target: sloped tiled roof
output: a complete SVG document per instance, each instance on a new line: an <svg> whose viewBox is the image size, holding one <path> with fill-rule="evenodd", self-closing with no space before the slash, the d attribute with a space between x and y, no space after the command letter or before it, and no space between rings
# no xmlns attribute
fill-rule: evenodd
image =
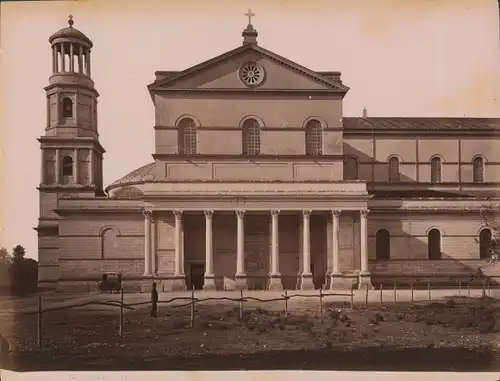
<svg viewBox="0 0 500 381"><path fill-rule="evenodd" d="M403 199L426 198L442 198L446 199L449 198L454 199L458 198L463 199L480 199L500 197L500 190L496 191L495 190L481 191L463 191L459 192L447 191L425 190L392 190L390 191L369 191L369 193L373 195L373 199Z"/></svg>
<svg viewBox="0 0 500 381"><path fill-rule="evenodd" d="M487 131L496 130L500 131L500 118L426 118L412 117L408 118L392 117L343 117L343 123L344 129L348 131L376 130L396 130L445 131L450 131L471 130L478 131L483 130Z"/></svg>
<svg viewBox="0 0 500 381"><path fill-rule="evenodd" d="M106 190L116 187L116 186L131 183L142 181L155 179L155 174L154 176L153 170L155 167L156 163L152 162L134 170L121 178L115 181L106 188Z"/></svg>

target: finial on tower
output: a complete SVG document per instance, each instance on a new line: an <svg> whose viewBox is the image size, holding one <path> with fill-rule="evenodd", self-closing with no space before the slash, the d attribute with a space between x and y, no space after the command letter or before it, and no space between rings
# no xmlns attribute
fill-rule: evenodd
<svg viewBox="0 0 500 381"><path fill-rule="evenodd" d="M366 104L363 108L363 115L362 113L363 118L367 118L367 111Z"/></svg>
<svg viewBox="0 0 500 381"><path fill-rule="evenodd" d="M69 27L72 28L74 23L73 18L73 17L70 13L68 20Z"/></svg>
<svg viewBox="0 0 500 381"><path fill-rule="evenodd" d="M251 18L256 15L255 14L251 9L248 9L248 10L244 15L248 17L248 23L247 27L243 31L242 35L244 39L242 44L252 43L256 44L257 42L257 37L258 35L257 30L254 29L251 23Z"/></svg>
<svg viewBox="0 0 500 381"><path fill-rule="evenodd" d="M251 18L256 15L255 14L249 7L248 12L243 15L247 16L249 21L248 20L248 25L251 25Z"/></svg>

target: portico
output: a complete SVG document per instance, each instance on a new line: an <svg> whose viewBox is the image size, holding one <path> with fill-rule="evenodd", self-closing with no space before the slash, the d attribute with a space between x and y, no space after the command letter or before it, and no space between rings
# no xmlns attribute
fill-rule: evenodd
<svg viewBox="0 0 500 381"><path fill-rule="evenodd" d="M264 289L279 290L296 286L304 290L325 286L331 289L345 288L352 278L347 281L340 267L340 249L339 232L341 227L340 216L346 215L359 221L359 268L355 270L356 278L355 283L364 287L371 284L368 266L368 238L367 227L368 209L363 195L347 196L345 191L336 197L317 196L304 198L305 189L301 197L293 196L284 189L267 192L268 197L249 197L241 188L245 185L240 183L239 201L225 199L231 191L223 186L218 186L218 202L207 200L205 205L211 205L211 208L195 208L196 201L191 191L190 207L178 199L176 208L168 208L165 201L152 201L143 209L146 236L144 242L144 278L167 279L173 290L186 289L189 285L186 267L196 256L198 263L204 263L203 289L210 290L225 288L248 289L254 278L259 278ZM172 220L174 273L170 275L158 265L157 229L158 219ZM336 193L335 186L323 186L332 193ZM210 186L206 186L205 199L210 197ZM275 184L267 184L266 188L281 188ZM262 202L276 207L262 208ZM261 187L253 184L254 194ZM364 187L363 183L351 185ZM296 277L295 285L290 278ZM310 224L314 218L314 229ZM277 197L276 193L281 193L281 197Z"/></svg>

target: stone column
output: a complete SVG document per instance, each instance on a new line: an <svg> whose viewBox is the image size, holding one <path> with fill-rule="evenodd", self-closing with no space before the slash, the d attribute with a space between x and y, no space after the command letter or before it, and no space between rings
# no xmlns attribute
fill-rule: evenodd
<svg viewBox="0 0 500 381"><path fill-rule="evenodd" d="M60 184L60 166L61 168L60 161L60 149L58 148L56 148L55 153L55 182L56 184Z"/></svg>
<svg viewBox="0 0 500 381"><path fill-rule="evenodd" d="M371 279L369 271L368 262L368 238L367 219L369 211L367 210L360 210L360 241L361 260L359 278L359 288L366 288L367 286L372 289Z"/></svg>
<svg viewBox="0 0 500 381"><path fill-rule="evenodd" d="M89 175L89 183L92 185L94 182L94 151L91 147L91 149L89 149L89 169L88 167Z"/></svg>
<svg viewBox="0 0 500 381"><path fill-rule="evenodd" d="M83 72L82 59L83 52L82 45L79 45L78 62L78 72L81 74Z"/></svg>
<svg viewBox="0 0 500 381"><path fill-rule="evenodd" d="M53 73L56 73L58 70L58 62L57 49L57 45L54 45L52 49L53 51Z"/></svg>
<svg viewBox="0 0 500 381"><path fill-rule="evenodd" d="M332 269L330 287L332 289L338 288L342 281L340 269L339 258L340 253L339 246L339 219L341 211L339 210L332 210Z"/></svg>
<svg viewBox="0 0 500 381"><path fill-rule="evenodd" d="M90 49L87 49L86 52L86 62L87 68L86 73L90 78L91 74L91 70L90 53Z"/></svg>
<svg viewBox="0 0 500 381"><path fill-rule="evenodd" d="M74 50L73 43L70 43L69 63L70 67L70 72L74 72Z"/></svg>
<svg viewBox="0 0 500 381"><path fill-rule="evenodd" d="M150 230L151 224L151 212L143 209L144 221L144 277L151 277L152 273L151 272L151 265L150 256L151 252L150 248L151 240L151 234Z"/></svg>
<svg viewBox="0 0 500 381"><path fill-rule="evenodd" d="M279 269L279 216L280 210L271 210L271 269L269 287L270 290L283 290L281 279L281 275Z"/></svg>
<svg viewBox="0 0 500 381"><path fill-rule="evenodd" d="M153 213L151 216L151 250L150 248L151 256L151 269L152 275L156 275L157 273L156 252L156 235L157 227L156 218Z"/></svg>
<svg viewBox="0 0 500 381"><path fill-rule="evenodd" d="M205 245L206 246L205 267L204 283L203 288L205 290L216 290L215 279L213 271L213 237L212 226L213 210L205 210L204 212L206 224Z"/></svg>
<svg viewBox="0 0 500 381"><path fill-rule="evenodd" d="M60 71L64 72L66 71L65 60L65 44L63 43L61 43L61 62L62 70Z"/></svg>
<svg viewBox="0 0 500 381"><path fill-rule="evenodd" d="M79 184L79 152L78 148L74 148L74 152L73 171L73 183L75 184Z"/></svg>
<svg viewBox="0 0 500 381"><path fill-rule="evenodd" d="M311 210L302 210L303 222L302 221L303 228L303 233L302 231L303 239L302 238L303 246L303 269L301 279L301 290L313 289L314 288L311 270L310 269L311 260L310 245L310 220Z"/></svg>
<svg viewBox="0 0 500 381"><path fill-rule="evenodd" d="M44 153L44 149L42 147L41 152L41 164L40 171L41 169L40 176L40 184L44 184L45 182L45 162L44 157L45 157Z"/></svg>
<svg viewBox="0 0 500 381"><path fill-rule="evenodd" d="M247 289L247 284L245 271L244 266L244 218L245 210L236 210L237 224L237 254L235 282L236 289Z"/></svg>
<svg viewBox="0 0 500 381"><path fill-rule="evenodd" d="M179 210L173 211L175 226L174 238L175 250L175 260L174 279L172 285L172 290L177 291L186 289L186 285L184 269L184 257L182 237L183 235L183 224L182 217L183 213Z"/></svg>

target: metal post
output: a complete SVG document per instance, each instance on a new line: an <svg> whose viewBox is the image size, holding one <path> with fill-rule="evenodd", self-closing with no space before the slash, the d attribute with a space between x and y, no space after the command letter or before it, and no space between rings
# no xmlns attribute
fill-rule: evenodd
<svg viewBox="0 0 500 381"><path fill-rule="evenodd" d="M123 287L121 288L120 303L120 311L119 330L119 335L121 336L123 335L124 313L124 294Z"/></svg>
<svg viewBox="0 0 500 381"><path fill-rule="evenodd" d="M43 296L39 295L38 300L38 321L37 340L38 348L42 349L42 342L43 338L42 333L42 297Z"/></svg>

